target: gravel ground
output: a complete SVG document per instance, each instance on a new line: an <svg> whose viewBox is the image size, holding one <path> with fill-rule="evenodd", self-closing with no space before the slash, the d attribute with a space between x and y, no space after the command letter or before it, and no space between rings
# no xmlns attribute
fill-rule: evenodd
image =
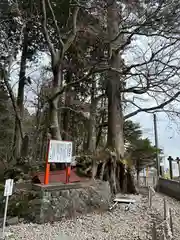
<svg viewBox="0 0 180 240"><path fill-rule="evenodd" d="M153 200L153 209L154 215L159 216L157 217L162 219L162 218L164 211L164 203L163 198L165 198L167 203L167 212L170 207L172 211L173 229L173 236L174 236L173 240L180 240L180 230L179 226L180 220L180 201L178 201L172 198L162 195L163 194L158 194L156 193ZM169 216L166 217L169 218Z"/></svg>
<svg viewBox="0 0 180 240"><path fill-rule="evenodd" d="M153 198L153 206L151 210L148 207L147 197L143 195L127 195L136 200L136 203L132 205L128 211L125 210L125 204L118 204L113 210L103 213L95 213L89 214L85 216L78 217L72 220L66 220L52 224L36 225L38 224L24 224L22 223L16 226L11 226L6 228L7 236L8 240L67 240L71 239L76 240L117 240L145 240L152 239L151 234L151 227L153 219L158 219L161 223L163 214L163 195L155 193L157 194ZM179 223L180 221L180 202L176 201L173 199L166 197L167 201L167 206L171 206L173 215L174 229L174 240L180 239Z"/></svg>

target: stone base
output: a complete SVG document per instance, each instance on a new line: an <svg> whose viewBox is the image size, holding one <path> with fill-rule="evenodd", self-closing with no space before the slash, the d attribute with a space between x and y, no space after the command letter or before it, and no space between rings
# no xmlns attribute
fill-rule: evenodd
<svg viewBox="0 0 180 240"><path fill-rule="evenodd" d="M111 199L111 194L110 187L108 182L96 181L88 181L88 182L65 184L59 183L47 185L33 185L33 190L37 193L35 198L29 202L28 219L34 222L39 223L52 222L57 221L65 217L74 217L80 214L85 214L96 210L103 211L108 210Z"/></svg>

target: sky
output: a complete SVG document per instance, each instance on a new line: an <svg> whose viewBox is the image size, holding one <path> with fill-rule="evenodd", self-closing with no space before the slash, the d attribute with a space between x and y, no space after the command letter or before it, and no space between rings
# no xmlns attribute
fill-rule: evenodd
<svg viewBox="0 0 180 240"><path fill-rule="evenodd" d="M156 114L157 118L157 123L158 141L159 147L163 150L164 154L164 160L165 168L169 168L168 162L167 160L168 156L172 156L174 158L180 156L180 124L177 123L169 119L167 115L164 113L158 113ZM142 127L143 133L143 137L147 137L151 140L154 145L155 143L153 119L153 118L152 114L144 113L139 113L139 114L132 118L132 120L138 122ZM175 167L177 173L177 164Z"/></svg>
<svg viewBox="0 0 180 240"><path fill-rule="evenodd" d="M164 155L164 162L166 169L169 164L167 160L168 156L172 156L173 158L180 157L180 120L178 117L172 116L175 119L171 119L166 113L161 112L156 114L157 118L157 127L159 148L163 149ZM142 36L138 36L136 40L134 41L133 46L133 53L131 50L126 52L124 56L125 62L132 64L133 63L137 63L141 62L144 56L148 60L151 56L152 51L156 52L158 48L159 49L166 43L163 38L149 38ZM142 112L131 118L134 121L140 123L143 131L143 137L148 137L154 145L155 143L154 130L153 119L153 115L148 113ZM151 98L146 94L140 96L147 101L136 101L137 105L141 106L146 108L154 106L163 102L163 98L166 99L166 98L157 96L156 99ZM176 58L179 53L179 46L176 47L172 53L171 59ZM167 53L163 52L163 61L166 62L166 54ZM177 102L171 104L174 108L174 105L178 112ZM179 65L178 61L171 61L175 64ZM176 75L173 79L168 79L171 81L175 80ZM130 84L132 81L130 78ZM132 96L129 97L132 99Z"/></svg>

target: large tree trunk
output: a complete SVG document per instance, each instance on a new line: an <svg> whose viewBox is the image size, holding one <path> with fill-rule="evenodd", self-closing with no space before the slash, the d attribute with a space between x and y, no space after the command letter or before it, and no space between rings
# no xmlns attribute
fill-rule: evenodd
<svg viewBox="0 0 180 240"><path fill-rule="evenodd" d="M49 126L50 138L54 140L62 140L60 129L59 120L59 105L60 97L58 93L60 89L62 81L62 72L61 65L58 63L54 63L53 61L52 66L53 75L52 88L52 95L53 97L51 101L49 101ZM57 168L61 168L60 169L64 168L64 165L62 164L53 164L55 163L51 164L51 169L54 170Z"/></svg>
<svg viewBox="0 0 180 240"><path fill-rule="evenodd" d="M103 123L105 122L107 114L106 113L106 107L105 109L106 103L106 99L104 98L105 99L101 99L101 106L100 104L102 110L101 115L99 121L98 120L99 125L97 133L96 142L96 148L98 148L101 142L101 147L103 146L104 148L104 144L103 143L105 139L105 137L103 133Z"/></svg>
<svg viewBox="0 0 180 240"><path fill-rule="evenodd" d="M107 86L106 90L108 101L108 138L107 142L108 146L110 146L116 149L116 150L119 155L118 157L123 158L124 156L124 148L123 125L123 117L121 97L122 81L120 74L115 72L116 71L110 71L108 72L107 81ZM119 18L116 0L108 0L108 2L109 6L107 10L108 30L108 34L110 38L109 40L112 41L119 33L119 24L118 22ZM113 68L119 70L122 68L122 60L119 52L116 52L112 47L110 43L110 48L109 53L110 51L109 60L109 65Z"/></svg>
<svg viewBox="0 0 180 240"><path fill-rule="evenodd" d="M65 105L64 103L65 109L63 111L63 140L69 140L69 126L70 116L70 112L68 108L70 106L71 102L71 98L69 89L66 89L65 94ZM68 71L67 70L66 78L66 82L67 84L71 82L72 80L72 72Z"/></svg>
<svg viewBox="0 0 180 240"><path fill-rule="evenodd" d="M94 80L92 83L91 94L91 98L90 113L90 117L88 123L88 130L87 149L90 154L94 154L96 149L96 114L97 102L98 102L95 96L96 90L96 83ZM93 159L92 166L92 177L94 180L97 170L97 165L95 159Z"/></svg>
<svg viewBox="0 0 180 240"><path fill-rule="evenodd" d="M61 66L59 65L52 65L53 75L52 90L52 94L53 96L56 95L49 103L49 126L51 137L51 138L56 140L60 140L62 139L61 136L59 124L58 112L59 100L59 95L57 95L58 92L60 88L61 84Z"/></svg>
<svg viewBox="0 0 180 240"><path fill-rule="evenodd" d="M90 115L88 123L88 134L87 145L87 149L89 153L94 153L96 148L96 116L97 100L95 99L96 83L94 80L92 84L91 95L91 100L90 111Z"/></svg>
<svg viewBox="0 0 180 240"><path fill-rule="evenodd" d="M23 47L22 51L20 67L19 80L18 88L17 105L19 113L21 123L23 122L24 112L24 90L26 78L26 65L28 46L28 31L27 26L24 31L24 36ZM21 153L22 139L23 138L21 130L19 126L19 120L16 116L15 121L14 140L13 145L14 159L17 160L21 157Z"/></svg>
<svg viewBox="0 0 180 240"><path fill-rule="evenodd" d="M48 138L47 140L48 136L48 131L49 123L49 119L48 112L49 114L47 107L45 110L44 108L42 115L43 113L43 121L44 122L40 123L44 125L43 131L41 133L42 137L41 135L40 150L39 158L41 162L45 162L44 161L46 158L47 144Z"/></svg>
<svg viewBox="0 0 180 240"><path fill-rule="evenodd" d="M136 177L137 183L137 187L139 188L140 183L139 174L140 173L138 169L136 172L137 176L136 175L137 179Z"/></svg>
<svg viewBox="0 0 180 240"><path fill-rule="evenodd" d="M55 97L57 98L55 99L50 103L49 108L49 120L50 122L49 127L52 140L53 139L57 140L61 140L61 136L59 127L58 114L58 105L59 97ZM55 90L54 92L56 92Z"/></svg>
<svg viewBox="0 0 180 240"><path fill-rule="evenodd" d="M129 181L134 182L131 179L131 174L129 173L129 169L119 165L122 165L122 161L124 157L124 144L123 121L123 115L121 94L121 90L123 85L122 82L123 81L122 76L118 73L114 71L109 71L107 77L107 83L106 92L108 100L108 132L107 147L116 153L116 157L112 157L111 161L110 178L111 183L112 187L112 191L115 192L119 189L119 182L121 179L121 186L123 187L122 191L128 191ZM107 17L108 34L110 38L109 40L111 41L116 38L119 34L119 21L120 16L119 12L120 10L117 4L116 0L108 0ZM112 46L110 42L109 61L109 65L114 69L121 70L123 66L123 62L120 53L115 49L122 44L121 39L118 38L117 45L114 41ZM113 46L118 45L115 47Z"/></svg>

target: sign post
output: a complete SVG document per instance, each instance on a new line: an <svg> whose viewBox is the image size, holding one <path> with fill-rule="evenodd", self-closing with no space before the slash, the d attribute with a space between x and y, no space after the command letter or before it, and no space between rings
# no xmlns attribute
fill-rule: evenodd
<svg viewBox="0 0 180 240"><path fill-rule="evenodd" d="M48 185L49 181L50 163L65 163L66 165L66 183L69 182L70 174L70 166L69 166L72 160L72 142L68 141L62 141L54 140L50 140L48 144L47 158L46 161L46 169L45 173L44 184Z"/></svg>
<svg viewBox="0 0 180 240"><path fill-rule="evenodd" d="M50 167L50 163L48 162L49 148L50 144L50 140L48 140L48 143L46 157L46 165L45 170L44 183L46 186L49 182L49 177Z"/></svg>
<svg viewBox="0 0 180 240"><path fill-rule="evenodd" d="M5 183L4 195L6 198L5 204L4 217L3 221L2 236L3 240L5 236L5 229L7 214L7 210L8 206L9 196L13 195L12 194L14 181L13 179L7 179Z"/></svg>
<svg viewBox="0 0 180 240"><path fill-rule="evenodd" d="M66 164L66 183L69 183L71 171L71 166L68 164Z"/></svg>

